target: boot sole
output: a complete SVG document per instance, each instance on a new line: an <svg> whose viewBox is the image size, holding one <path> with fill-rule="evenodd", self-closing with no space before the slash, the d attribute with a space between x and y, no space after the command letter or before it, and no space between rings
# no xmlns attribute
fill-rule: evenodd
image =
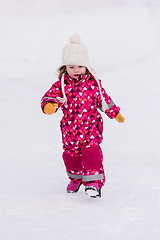
<svg viewBox="0 0 160 240"><path fill-rule="evenodd" d="M101 196L101 187L99 190L94 187L90 186L88 187L86 187L85 190L86 195L87 195L92 198L100 198Z"/></svg>

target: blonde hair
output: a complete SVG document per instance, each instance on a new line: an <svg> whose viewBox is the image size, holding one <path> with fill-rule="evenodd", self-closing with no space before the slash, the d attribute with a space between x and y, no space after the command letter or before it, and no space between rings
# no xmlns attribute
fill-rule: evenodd
<svg viewBox="0 0 160 240"><path fill-rule="evenodd" d="M62 66L57 70L58 74L58 76L59 78L68 71L66 71L66 66L64 65Z"/></svg>
<svg viewBox="0 0 160 240"><path fill-rule="evenodd" d="M64 65L62 66L57 70L58 74L58 78L59 78L64 74L65 75L67 73L66 66ZM88 76L90 73L87 67L86 70L85 74Z"/></svg>

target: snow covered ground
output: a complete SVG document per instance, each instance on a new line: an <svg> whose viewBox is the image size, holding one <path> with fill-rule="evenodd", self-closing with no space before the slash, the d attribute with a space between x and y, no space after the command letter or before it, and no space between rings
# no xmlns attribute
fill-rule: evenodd
<svg viewBox="0 0 160 240"><path fill-rule="evenodd" d="M1 105L0 122L0 240L60 240L102 239L115 240L157 240L160 236L160 160L159 141L160 131L159 125L160 119L159 105L160 99L159 81L160 74L160 1L152 0L113 0L83 0L79 1L30 0L25 1L15 0L1 0L0 5L0 101ZM75 32L80 34L82 42L87 46L91 64L97 73L108 93L121 108L122 113L127 120L123 125L104 116L104 140L102 144L104 155L104 162L107 178L107 182L102 191L102 199L90 199L84 193L84 187L76 194L67 194L65 189L68 181L62 159L62 149L59 122L62 116L60 110L55 116L47 116L41 113L40 100L42 96L56 79L55 73L61 61L61 54L63 46L67 43L70 36Z"/></svg>

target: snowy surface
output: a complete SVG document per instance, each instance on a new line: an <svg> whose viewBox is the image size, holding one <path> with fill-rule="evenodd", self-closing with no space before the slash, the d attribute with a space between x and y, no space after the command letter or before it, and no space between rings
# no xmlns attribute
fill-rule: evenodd
<svg viewBox="0 0 160 240"><path fill-rule="evenodd" d="M0 101L1 105L0 122L0 240L7 240L87 240L91 239L126 240L157 240L160 236L160 155L159 147L160 141L160 113L159 109L160 95L159 83L160 79L160 1L152 0L127 0L102 0L60 1L48 0L0 0ZM104 116L104 140L102 144L104 155L104 162L107 178L107 182L102 191L102 199L89 199L85 194L83 185L77 194L67 194L66 187L68 181L61 156L62 154L61 136L59 128L59 122L62 116L60 110L55 116L47 116L41 113L40 100L42 96L56 79L56 70L61 62L61 54L63 46L67 43L70 36L75 32L80 34L82 42L87 46L91 64L97 73L108 93L121 108L122 113L127 120L123 125Z"/></svg>

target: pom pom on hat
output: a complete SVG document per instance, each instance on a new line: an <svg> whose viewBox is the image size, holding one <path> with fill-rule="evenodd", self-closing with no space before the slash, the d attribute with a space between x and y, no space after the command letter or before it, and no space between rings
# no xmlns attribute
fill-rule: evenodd
<svg viewBox="0 0 160 240"><path fill-rule="evenodd" d="M77 34L75 34L71 36L69 40L70 43L80 44L81 40L79 35Z"/></svg>

